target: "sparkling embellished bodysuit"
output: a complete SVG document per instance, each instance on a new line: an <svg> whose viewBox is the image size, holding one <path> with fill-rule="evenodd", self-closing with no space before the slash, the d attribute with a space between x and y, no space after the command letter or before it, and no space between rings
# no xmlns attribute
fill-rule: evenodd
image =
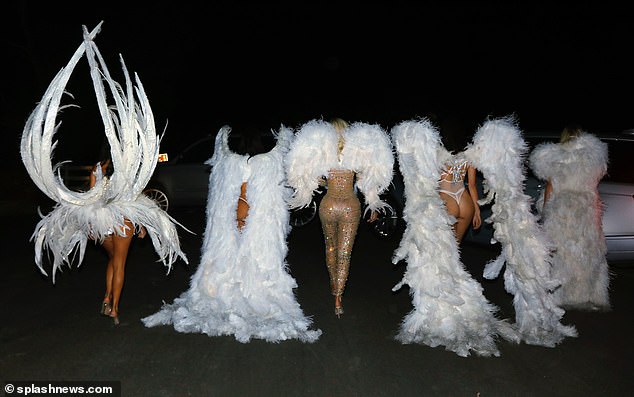
<svg viewBox="0 0 634 397"><path fill-rule="evenodd" d="M343 294L349 271L351 253L361 215L361 207L360 202L354 191L354 172L349 170L331 169L328 174L327 183L328 191L320 203L319 214L325 240L327 266L330 278L332 295L339 296Z"/></svg>
<svg viewBox="0 0 634 397"><path fill-rule="evenodd" d="M459 204L461 197L465 190L464 182L468 164L466 160L461 156L454 156L451 161L447 164L445 169L441 172L440 177L439 191L450 196Z"/></svg>

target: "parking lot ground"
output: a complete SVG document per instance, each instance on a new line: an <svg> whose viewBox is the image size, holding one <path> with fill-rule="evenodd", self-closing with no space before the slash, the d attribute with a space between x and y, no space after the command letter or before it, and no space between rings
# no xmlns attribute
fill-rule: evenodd
<svg viewBox="0 0 634 397"><path fill-rule="evenodd" d="M99 247L89 245L83 265L58 274L56 284L38 272L33 260L33 246L29 239L38 217L31 202L22 201L1 215L6 227L2 243L4 269L0 278L0 381L23 380L29 381L100 380L120 382L123 396L528 396L626 396L634 389L633 339L634 264L612 265L611 297L614 310L604 313L567 312L563 323L576 325L580 337L567 339L554 349L499 341L501 357L460 357L440 347L401 344L393 339L401 320L413 306L407 288L392 293L391 289L401 278L406 265L389 263L398 240L380 240L361 226L354 248L349 281L344 297L345 314L339 320L334 315L325 267L319 220L292 231L289 238L288 268L299 284L296 293L301 307L323 333L319 340L311 345L292 340L274 344L255 339L243 345L230 336L212 337L201 334L182 334L167 326L146 329L139 319L157 311L163 301L170 302L187 289L198 262L204 224L203 208L184 209L171 215L197 234L181 233L183 248L192 262L188 267L179 261L168 275L156 258L150 241L136 240L129 255L121 312L122 325L116 327L98 312L103 286L105 259ZM501 317L513 317L512 296L504 291L502 280L484 281L479 275L485 262L497 254L496 248L465 245L461 251L466 268L482 283L487 298L500 307Z"/></svg>

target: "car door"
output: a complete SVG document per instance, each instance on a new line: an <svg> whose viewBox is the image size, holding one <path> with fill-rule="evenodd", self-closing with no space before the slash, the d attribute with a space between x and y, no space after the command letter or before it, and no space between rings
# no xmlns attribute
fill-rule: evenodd
<svg viewBox="0 0 634 397"><path fill-rule="evenodd" d="M604 207L603 220L603 229L608 247L608 259L613 260L630 258L634 256L634 174L630 159L634 150L634 140L622 139L603 140L608 143L609 161L608 172L599 185L599 190Z"/></svg>

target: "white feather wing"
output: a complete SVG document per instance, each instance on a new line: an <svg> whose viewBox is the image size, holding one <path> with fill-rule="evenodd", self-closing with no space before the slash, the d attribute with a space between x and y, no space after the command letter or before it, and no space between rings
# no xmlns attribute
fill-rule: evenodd
<svg viewBox="0 0 634 397"><path fill-rule="evenodd" d="M181 251L175 226L177 222L159 208L155 202L146 198L142 193L155 168L158 157L160 139L156 133L153 115L149 102L139 78L135 74L136 86L132 82L122 60L122 67L125 78L125 89L112 79L103 58L93 40L101 27L101 22L91 33L84 27L84 40L65 67L54 77L43 97L27 120L21 140L21 156L28 173L36 185L49 197L58 203L56 207L37 224L33 237L35 241L36 263L43 273L42 254L48 248L53 254L53 279L63 263L70 265L76 252L81 264L86 243L89 238L101 241L113 230L123 234L124 219L128 219L138 227L145 226L161 261L169 268L178 256L187 261L185 254ZM68 81L77 63L85 54L87 59L99 109L110 148L115 171L110 178L104 178L99 170L96 174L97 180L95 186L87 192L75 192L65 186L60 175L54 174L59 164L54 167L51 162L55 145L53 138L58 129L57 118L59 111L64 108L60 103ZM109 108L108 97L116 104Z"/></svg>

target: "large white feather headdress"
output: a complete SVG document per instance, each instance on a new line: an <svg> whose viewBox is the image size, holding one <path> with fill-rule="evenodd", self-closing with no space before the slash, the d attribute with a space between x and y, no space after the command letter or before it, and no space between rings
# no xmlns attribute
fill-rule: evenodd
<svg viewBox="0 0 634 397"><path fill-rule="evenodd" d="M89 237L101 242L112 230L123 234L124 219L129 219L134 225L145 227L161 260L169 267L179 256L187 262L185 255L180 248L174 220L142 193L154 171L158 158L160 138L156 132L153 113L143 86L137 75L133 84L122 58L121 63L126 85L121 87L111 76L94 40L101 27L101 22L90 33L84 25L84 39L66 66L59 71L26 122L21 141L21 157L28 173L40 190L57 203L55 208L39 222L34 233L37 265L44 274L41 256L44 249L49 248L54 255L53 280L62 263L72 264L71 255L79 248L79 263L82 261L86 243ZM85 53L88 63L99 110L110 149L114 172L111 178L104 178L97 166L95 187L85 192L73 191L66 186L59 172L60 163L53 166L52 161L54 149L57 143L54 139L58 129L57 118L59 111L71 105L61 105L61 100L70 77L75 67ZM114 103L111 107L107 104L109 96Z"/></svg>

